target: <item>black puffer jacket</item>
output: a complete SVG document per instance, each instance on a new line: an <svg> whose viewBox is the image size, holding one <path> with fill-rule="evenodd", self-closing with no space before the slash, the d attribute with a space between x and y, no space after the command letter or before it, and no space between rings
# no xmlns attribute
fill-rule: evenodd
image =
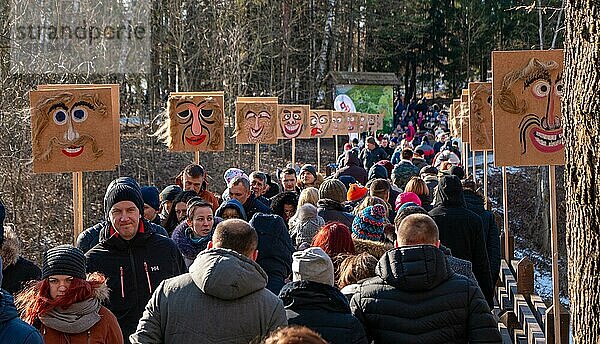
<svg viewBox="0 0 600 344"><path fill-rule="evenodd" d="M473 272L489 305L493 307L493 286L491 282L490 267L488 259L481 218L473 212L467 209L463 194L462 184L457 176L444 176L440 180L437 190L436 199L441 203L428 213L438 225L440 242L452 251L453 256L470 261L473 265Z"/></svg>
<svg viewBox="0 0 600 344"><path fill-rule="evenodd" d="M366 335L362 324L351 313L350 308L345 296L340 291L333 287L325 284L309 281L297 281L286 284L278 296L283 300L289 325L300 325L308 327L317 332L329 343L349 343L354 344L367 343Z"/></svg>
<svg viewBox="0 0 600 344"><path fill-rule="evenodd" d="M77 248L78 248L85 253L99 243L100 239L100 233L105 229L109 227L109 221L104 220L89 228L88 228L78 235L76 243ZM167 231L161 226L155 223L149 222L149 227L154 232L165 237L168 237Z"/></svg>
<svg viewBox="0 0 600 344"><path fill-rule="evenodd" d="M340 222L344 224L349 228L352 228L352 223L354 219L354 215L352 214L340 203L330 199L320 199L317 203L317 209L318 215L322 217L326 223L334 221Z"/></svg>
<svg viewBox="0 0 600 344"><path fill-rule="evenodd" d="M352 297L351 306L353 313L363 324L370 340L378 343L501 343L501 338L495 321L479 288L465 277L454 273L448 266L443 252L431 245L422 245L397 248L389 251L380 259L376 269L376 276L361 283L357 293Z"/></svg>
<svg viewBox="0 0 600 344"><path fill-rule="evenodd" d="M355 152L351 151L346 151L342 160L344 165L334 174L334 178L338 179L341 176L347 175L355 178L361 185L365 185L367 181L367 170L361 166L362 164Z"/></svg>
<svg viewBox="0 0 600 344"><path fill-rule="evenodd" d="M267 214L271 214L271 209L266 205L257 199L254 194L251 194L244 204L243 206L245 212L248 219L251 219L254 214L259 213Z"/></svg>
<svg viewBox="0 0 600 344"><path fill-rule="evenodd" d="M254 227L257 232L258 238L258 256L256 261L267 274L268 280L266 288L277 295L285 283L284 280L292 273L292 255L295 250L288 230L283 220L280 216L267 214L257 213L252 218L249 223Z"/></svg>
<svg viewBox="0 0 600 344"><path fill-rule="evenodd" d="M123 240L109 227L104 228L100 233L100 243L86 253L88 272L99 272L107 276L107 284L110 289L110 301L106 306L117 318L126 342L130 334L134 333L143 311L155 288L164 280L187 272L183 258L176 245L172 240L156 233L148 221L144 220L140 224L139 232L129 241Z"/></svg>

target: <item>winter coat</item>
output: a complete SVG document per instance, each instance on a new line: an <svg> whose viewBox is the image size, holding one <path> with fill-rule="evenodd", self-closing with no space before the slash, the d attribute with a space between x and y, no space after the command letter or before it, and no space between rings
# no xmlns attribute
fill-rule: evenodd
<svg viewBox="0 0 600 344"><path fill-rule="evenodd" d="M439 184L436 197L441 203L430 211L429 214L437 224L441 243L452 251L453 256L470 261L473 265L473 272L489 305L493 305L493 301L494 287L491 282L490 267L486 249L482 222L479 216L466 208L462 188L457 195L447 195L444 191L442 185Z"/></svg>
<svg viewBox="0 0 600 344"><path fill-rule="evenodd" d="M0 289L0 343L21 344L44 344L43 340L39 333L35 328L21 320L14 304L13 296L7 290Z"/></svg>
<svg viewBox="0 0 600 344"><path fill-rule="evenodd" d="M112 228L104 228L100 234L100 243L86 253L88 272L99 272L105 275L110 292L109 302L106 306L117 318L123 334L124 339L134 332L146 304L155 288L164 280L187 272L183 258L174 242L170 239L156 233L153 227L145 219L140 225L139 232L129 241L124 240L117 235Z"/></svg>
<svg viewBox="0 0 600 344"><path fill-rule="evenodd" d="M473 282L478 286L478 283L475 276L472 271L472 266L471 262L452 256L451 250L444 246L440 244L439 249L446 255L447 261L448 266L456 273L460 274L466 277Z"/></svg>
<svg viewBox="0 0 600 344"><path fill-rule="evenodd" d="M281 326L286 326L287 322L282 302L278 297L266 289L267 275L259 265L250 259L231 250L219 248L213 248L200 253L190 268L190 273L166 280L160 284L147 305L136 331L130 338L131 343L193 344L198 343L246 343L263 336Z"/></svg>
<svg viewBox="0 0 600 344"><path fill-rule="evenodd" d="M185 264L187 268L192 264L198 253L206 249L208 244L212 238L213 230L206 236L197 240L192 240L192 229L185 220L177 226L173 232L171 238L176 244L184 259Z"/></svg>
<svg viewBox="0 0 600 344"><path fill-rule="evenodd" d="M354 177L359 184L365 185L367 181L367 170L363 167L361 162L357 155L351 151L346 151L343 160L343 166L334 174L334 178L338 179L341 176L346 175Z"/></svg>
<svg viewBox="0 0 600 344"><path fill-rule="evenodd" d="M501 251L499 231L495 220L494 215L491 211L485 210L483 198L474 192L468 189L464 189L464 196L468 209L479 215L482 221L484 238L490 266L491 280L493 286L495 286L499 276L501 256Z"/></svg>
<svg viewBox="0 0 600 344"><path fill-rule="evenodd" d="M88 329L82 332L74 334L66 333L43 324L39 319L34 323L43 337L44 343L49 344L123 344L123 339L120 327L115 316L106 307L101 306L98 312L100 316L100 320ZM109 291L105 283L95 290L95 297L104 302L108 299Z"/></svg>
<svg viewBox="0 0 600 344"><path fill-rule="evenodd" d="M207 190L201 190L198 194L199 197L206 201L210 204L212 204L213 212L219 207L219 203L217 197L211 192Z"/></svg>
<svg viewBox="0 0 600 344"><path fill-rule="evenodd" d="M0 256L2 259L2 269L3 279L0 278L1 284L1 288L14 295L23 289L26 283L32 280L39 280L41 276L41 270L36 264L20 256L20 251L21 245L16 232L11 229L7 229L5 233L4 242L0 249Z"/></svg>
<svg viewBox="0 0 600 344"><path fill-rule="evenodd" d="M414 158L411 160L414 166L420 171L423 167L428 166L428 164L425 159L421 158Z"/></svg>
<svg viewBox="0 0 600 344"><path fill-rule="evenodd" d="M256 198L254 194L251 194L244 204L243 206L246 214L247 218L250 219L254 216L253 215L257 213L269 214L273 213L269 207L258 200Z"/></svg>
<svg viewBox="0 0 600 344"><path fill-rule="evenodd" d="M402 160L397 164L395 165L393 170L391 179L393 184L403 190L410 179L414 176L419 176L420 170L413 164L410 161Z"/></svg>
<svg viewBox="0 0 600 344"><path fill-rule="evenodd" d="M352 238L356 251L356 255L360 254L365 252L375 257L375 258L380 259L384 255L386 251L393 248L393 245L388 243L362 239L356 238Z"/></svg>
<svg viewBox="0 0 600 344"><path fill-rule="evenodd" d="M285 283L285 279L292 273L292 255L295 249L286 226L282 218L277 215L262 214L258 213L249 222L252 227L256 230L258 237L258 256L256 261L266 273L268 277L267 289L277 295Z"/></svg>
<svg viewBox="0 0 600 344"><path fill-rule="evenodd" d="M290 236L294 245L298 247L303 243L311 243L314 237L319 230L325 223L324 219L317 215L317 208L311 204L305 204L298 209L296 214L289 220L289 228Z"/></svg>
<svg viewBox="0 0 600 344"><path fill-rule="evenodd" d="M367 177L368 177L368 181L371 181L378 178L384 179L388 179L388 172L386 168L382 165L376 165L378 164L374 165L369 169Z"/></svg>
<svg viewBox="0 0 600 344"><path fill-rule="evenodd" d="M340 203L330 199L320 199L317 203L317 209L318 215L322 217L326 223L333 221L337 221L342 223L351 228L354 217L349 211Z"/></svg>
<svg viewBox="0 0 600 344"><path fill-rule="evenodd" d="M317 332L329 343L349 343L354 344L367 343L366 335L362 324L351 313L347 298L337 289L329 285L310 281L297 281L286 284L278 295L283 301L286 311L287 318L290 325L296 325L305 326Z"/></svg>
<svg viewBox="0 0 600 344"><path fill-rule="evenodd" d="M104 220L89 228L88 228L78 235L77 239L76 246L85 253L99 243L100 239L100 233L105 230L110 226L110 222ZM148 222L151 229L156 233L163 236L168 238L168 234L166 230L161 226L150 222Z"/></svg>
<svg viewBox="0 0 600 344"><path fill-rule="evenodd" d="M229 199L218 208L215 213L215 216L222 217L223 213L226 208L234 208L238 210L238 211L241 215L243 220L248 220L248 218L244 209L240 202L235 199Z"/></svg>
<svg viewBox="0 0 600 344"><path fill-rule="evenodd" d="M363 167L367 170L371 168L374 164L382 160L388 159L388 155L380 146L376 145L376 146L373 150L369 150L367 147L363 148L363 149L359 155L359 158L362 162Z"/></svg>
<svg viewBox="0 0 600 344"><path fill-rule="evenodd" d="M376 268L376 276L361 283L359 289L350 302L353 313L363 324L370 340L380 343L501 343L501 338L497 328L497 324L479 288L465 277L454 273L448 266L444 253L432 245L419 245L398 248L388 251L379 261Z"/></svg>

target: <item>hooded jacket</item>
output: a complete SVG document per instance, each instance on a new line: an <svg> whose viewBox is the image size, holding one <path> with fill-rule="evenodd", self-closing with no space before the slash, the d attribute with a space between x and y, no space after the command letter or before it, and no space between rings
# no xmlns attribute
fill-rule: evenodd
<svg viewBox="0 0 600 344"><path fill-rule="evenodd" d="M277 295L285 283L285 279L292 273L292 255L295 249L288 231L282 218L277 215L273 215L257 213L252 218L249 223L256 231L258 236L258 256L256 261L266 273L268 276L268 282L266 288Z"/></svg>
<svg viewBox="0 0 600 344"><path fill-rule="evenodd" d="M398 187L403 190L410 179L414 176L419 176L420 170L411 162L406 160L402 160L394 166L391 177L392 183Z"/></svg>
<svg viewBox="0 0 600 344"><path fill-rule="evenodd" d="M345 343L356 344L367 343L366 335L362 324L351 313L347 299L338 289L326 284L303 280L286 284L278 296L283 300L289 324L305 326L317 332L330 344Z"/></svg>
<svg viewBox="0 0 600 344"><path fill-rule="evenodd" d="M253 193L252 193L243 205L247 218L251 219L255 213L271 214L272 213L271 209L266 205L257 199Z"/></svg>
<svg viewBox="0 0 600 344"><path fill-rule="evenodd" d="M0 289L0 343L23 344L43 344L42 338L37 330L33 327L20 319L14 303L13 296L5 290Z"/></svg>
<svg viewBox="0 0 600 344"><path fill-rule="evenodd" d="M85 253L99 243L100 239L100 233L105 230L110 226L110 222L104 220L89 228L88 228L78 235L76 243L76 247L83 251ZM168 238L168 234L166 230L161 226L148 221L149 225L145 228L151 228L153 232Z"/></svg>
<svg viewBox="0 0 600 344"><path fill-rule="evenodd" d="M356 153L351 151L345 151L343 160L343 166L334 174L334 178L338 178L345 175L351 176L355 178L361 185L365 185L367 181L367 171L362 166L362 164L358 157Z"/></svg>
<svg viewBox="0 0 600 344"><path fill-rule="evenodd" d="M7 228L6 227L4 244L1 246L0 253L3 263L2 272L4 276L1 282L1 288L12 294L15 294L22 290L26 283L32 280L39 280L41 276L41 270L36 264L31 261L24 258L20 255L21 248L20 243L14 230Z"/></svg>
<svg viewBox="0 0 600 344"><path fill-rule="evenodd" d="M320 199L317 203L317 209L318 215L322 217L326 223L333 221L337 221L345 224L348 228L352 228L352 223L354 219L354 215L347 211L347 209L340 203L330 199Z"/></svg>
<svg viewBox="0 0 600 344"><path fill-rule="evenodd" d="M486 249L490 266L491 278L492 285L495 286L499 276L501 256L501 250L499 232L493 213L491 211L485 210L483 197L468 189L464 189L464 196L466 203L468 209L479 215L482 221L484 238L486 245Z"/></svg>
<svg viewBox="0 0 600 344"><path fill-rule="evenodd" d="M229 199L218 208L215 213L215 216L220 217L222 217L224 211L228 208L233 208L237 210L241 215L243 220L247 221L247 216L243 206L237 199Z"/></svg>
<svg viewBox="0 0 600 344"><path fill-rule="evenodd" d="M447 265L446 258L443 252L431 245L419 245L398 248L388 251L379 261L376 268L376 277L363 281L350 302L353 313L363 324L370 340L380 343L501 343L501 338L496 323L479 288L465 277L454 273Z"/></svg>
<svg viewBox="0 0 600 344"><path fill-rule="evenodd" d="M147 305L136 331L130 338L131 343L193 344L198 343L246 343L263 336L281 326L286 326L287 322L282 302L278 297L266 289L267 275L257 263L233 250L214 248L200 253L190 268L190 273L166 280L160 284Z"/></svg>
<svg viewBox="0 0 600 344"><path fill-rule="evenodd" d="M43 325L41 321L38 321L39 326L38 328L43 337L45 343L63 343L63 340L70 344L84 344L95 343L118 344L123 343L123 339L119 325L115 316L105 307L101 306L98 312L100 319L88 329L82 332L72 334L66 333L48 326ZM101 302L107 301L109 295L109 291L105 283L95 290L95 297ZM66 326L71 326L71 324Z"/></svg>
<svg viewBox="0 0 600 344"><path fill-rule="evenodd" d="M489 305L493 305L493 286L491 282L490 267L487 254L481 217L467 209L463 194L462 184L457 176L444 176L440 179L437 191L436 198L440 204L433 208L429 213L438 226L440 240L443 245L449 248L454 256L471 262L474 274Z"/></svg>
<svg viewBox="0 0 600 344"><path fill-rule="evenodd" d="M117 318L123 334L123 338L127 338L130 334L134 332L138 321L141 316L145 306L155 288L164 280L181 274L187 271L183 258L174 242L170 239L156 233L147 220L142 220L137 234L129 241L124 240L112 231L112 227L104 228L100 234L100 243L86 253L88 272L99 272L107 276L107 284L110 290L110 298L107 307Z"/></svg>

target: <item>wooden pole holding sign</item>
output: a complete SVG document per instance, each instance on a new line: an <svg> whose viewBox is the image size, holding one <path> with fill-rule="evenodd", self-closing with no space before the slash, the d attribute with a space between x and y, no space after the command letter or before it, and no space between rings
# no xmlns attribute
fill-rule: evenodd
<svg viewBox="0 0 600 344"><path fill-rule="evenodd" d="M335 143L335 148L336 156L335 154L336 159L338 158L339 154L338 139L338 135L334 135Z"/></svg>
<svg viewBox="0 0 600 344"><path fill-rule="evenodd" d="M296 166L295 165L296 159L296 140L297 139L293 138L291 140L291 159L292 167Z"/></svg>
<svg viewBox="0 0 600 344"><path fill-rule="evenodd" d="M510 242L508 212L508 203L507 180L507 176L506 167L502 165L503 195L503 218L505 245L505 259L510 267L510 261L512 256L512 252L510 252L510 246L511 248Z"/></svg>
<svg viewBox="0 0 600 344"><path fill-rule="evenodd" d="M255 169L256 171L260 171L260 144L256 143L258 144L255 144Z"/></svg>
<svg viewBox="0 0 600 344"><path fill-rule="evenodd" d="M556 185L555 166L551 165L549 167L549 177L550 217L551 239L552 263L552 272L553 294L554 326L554 339L556 344L561 344L561 311L560 313L561 308L559 296L559 280L558 257L559 253L558 248L557 214L556 197Z"/></svg>
<svg viewBox="0 0 600 344"><path fill-rule="evenodd" d="M317 171L320 172L321 162L321 142L320 137L317 137Z"/></svg>
<svg viewBox="0 0 600 344"><path fill-rule="evenodd" d="M72 184L73 190L73 216L74 220L73 235L73 242L75 246L79 234L83 232L83 172L79 171L77 172L73 172Z"/></svg>
<svg viewBox="0 0 600 344"><path fill-rule="evenodd" d="M199 151L195 151L194 154L194 160L195 164L200 165L200 153Z"/></svg>
<svg viewBox="0 0 600 344"><path fill-rule="evenodd" d="M473 180L476 184L477 183L476 174L476 151L473 151L472 159L473 169Z"/></svg>
<svg viewBox="0 0 600 344"><path fill-rule="evenodd" d="M483 182L484 202L484 208L489 211L488 204L488 155L488 151L484 150L483 165Z"/></svg>

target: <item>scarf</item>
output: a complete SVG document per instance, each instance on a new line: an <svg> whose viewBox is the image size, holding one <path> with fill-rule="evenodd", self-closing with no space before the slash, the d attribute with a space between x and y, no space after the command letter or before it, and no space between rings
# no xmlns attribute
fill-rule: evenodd
<svg viewBox="0 0 600 344"><path fill-rule="evenodd" d="M64 333L73 334L81 333L86 331L101 320L99 312L101 306L100 301L96 298L90 298L90 299L77 303L75 303L65 309L57 306L46 314L39 317L40 321L46 326Z"/></svg>

